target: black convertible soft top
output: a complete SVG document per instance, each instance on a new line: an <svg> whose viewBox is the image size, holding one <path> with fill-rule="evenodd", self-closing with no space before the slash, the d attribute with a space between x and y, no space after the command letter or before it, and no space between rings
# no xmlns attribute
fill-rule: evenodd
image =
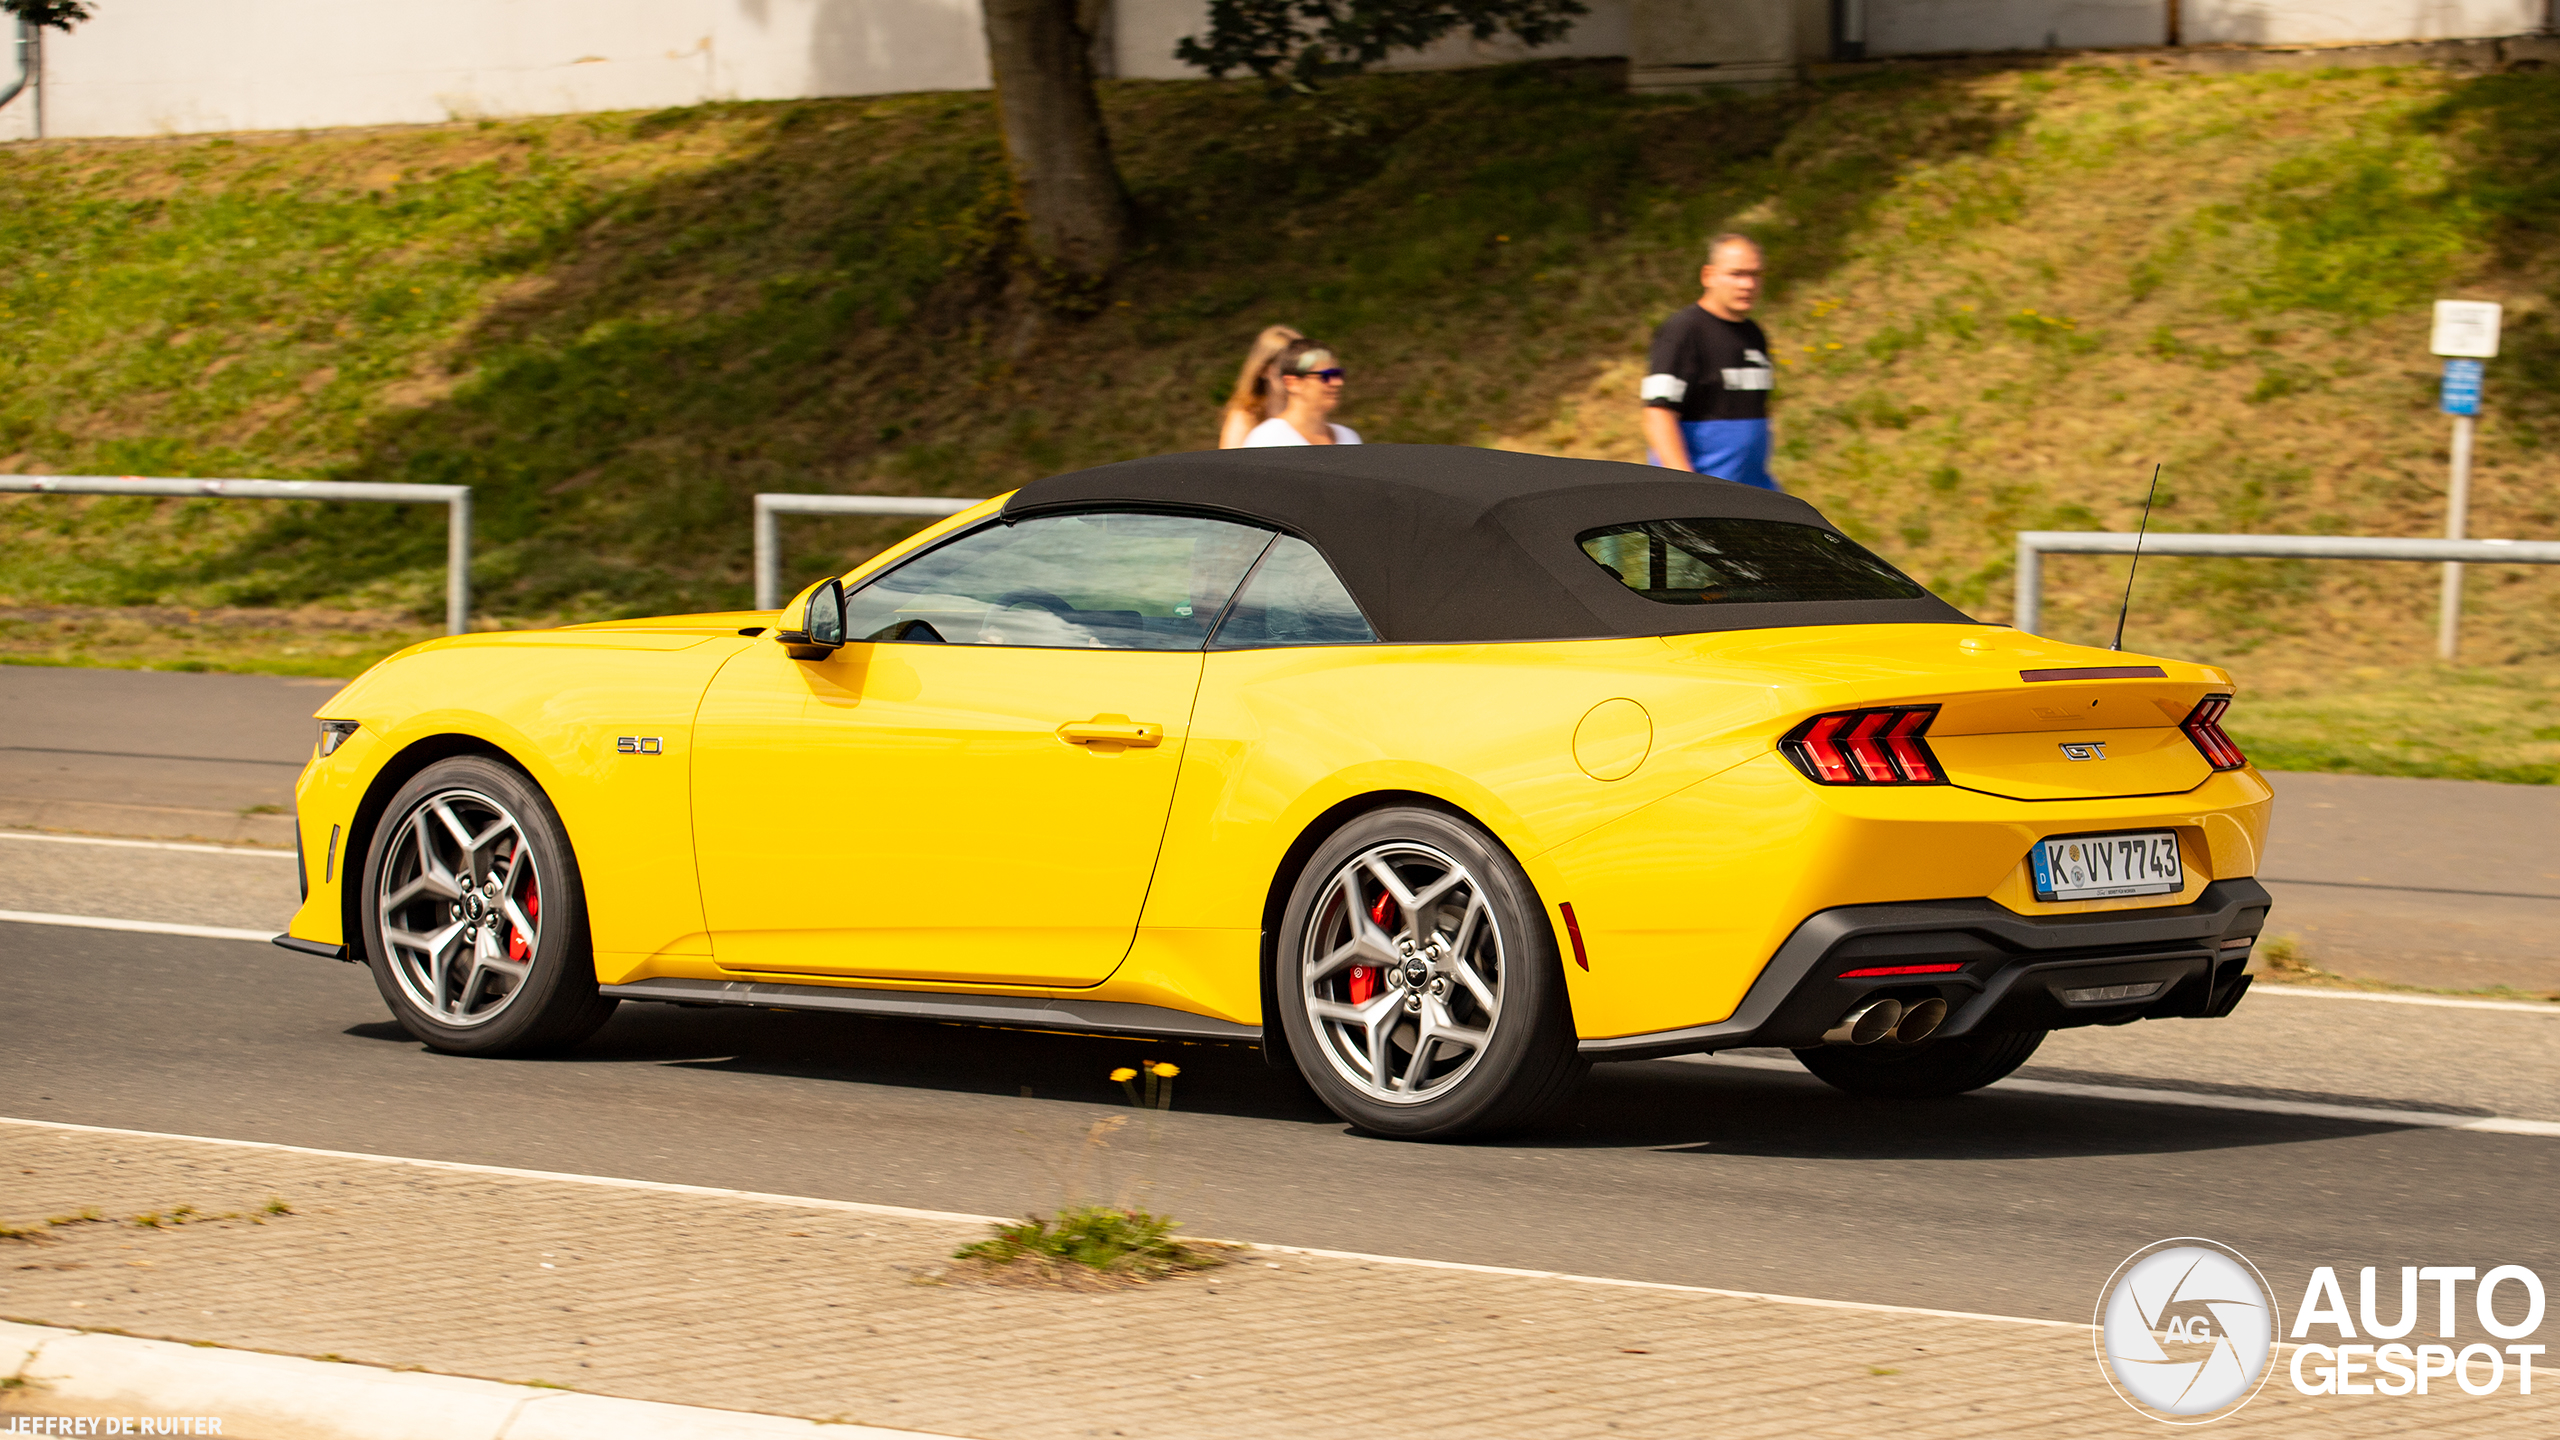
<svg viewBox="0 0 2560 1440"><path fill-rule="evenodd" d="M1576 537L1599 527L1650 521L1707 518L1787 522L1840 533L1808 503L1754 487L1633 464L1448 446L1370 445L1260 448L1174 454L1112 464L1031 482L1006 501L1005 518L1118 504L1243 517L1300 536L1326 555L1385 642L1454 643L1653 636L1741 629L1851 623L1974 623L1936 597L1686 605L1663 604L1632 591L1583 552Z"/></svg>

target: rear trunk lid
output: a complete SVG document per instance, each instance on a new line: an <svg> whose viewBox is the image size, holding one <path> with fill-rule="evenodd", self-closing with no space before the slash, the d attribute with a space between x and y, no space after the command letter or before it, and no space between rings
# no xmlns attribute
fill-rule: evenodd
<svg viewBox="0 0 2560 1440"><path fill-rule="evenodd" d="M1937 705L1924 739L1950 784L1981 792L2026 801L2174 794L2193 789L2211 776L2214 767L2179 726L2206 695L2231 692L2229 676L2211 667L2060 644L1999 627L1893 625L1813 628L1680 637L1671 642L1681 662L1719 670L1728 681L1764 671L1782 709L1781 731L1812 715L1869 707Z"/></svg>

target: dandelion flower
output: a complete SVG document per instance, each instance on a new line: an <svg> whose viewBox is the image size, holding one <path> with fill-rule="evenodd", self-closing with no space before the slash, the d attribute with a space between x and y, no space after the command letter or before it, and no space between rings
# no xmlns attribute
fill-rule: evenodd
<svg viewBox="0 0 2560 1440"><path fill-rule="evenodd" d="M1138 1073L1135 1069L1128 1067L1120 1067L1110 1072L1109 1078L1116 1082L1126 1082L1135 1079Z"/></svg>
<svg viewBox="0 0 2560 1440"><path fill-rule="evenodd" d="M1157 1063L1150 1066L1151 1071L1156 1077L1170 1079L1180 1074L1178 1067L1169 1063Z"/></svg>

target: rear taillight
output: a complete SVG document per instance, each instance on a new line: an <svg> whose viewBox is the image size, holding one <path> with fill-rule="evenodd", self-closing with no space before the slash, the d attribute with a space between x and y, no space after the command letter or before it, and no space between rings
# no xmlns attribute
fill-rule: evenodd
<svg viewBox="0 0 2560 1440"><path fill-rule="evenodd" d="M2247 766L2247 758L2221 727L2220 722L2232 699L2230 695L2207 695L2181 724L2181 728L2216 771L2236 770Z"/></svg>
<svg viewBox="0 0 2560 1440"><path fill-rule="evenodd" d="M1781 741L1780 751L1807 776L1821 784L1940 784L1945 778L1923 738L1938 706L1884 708L1824 714L1804 722Z"/></svg>

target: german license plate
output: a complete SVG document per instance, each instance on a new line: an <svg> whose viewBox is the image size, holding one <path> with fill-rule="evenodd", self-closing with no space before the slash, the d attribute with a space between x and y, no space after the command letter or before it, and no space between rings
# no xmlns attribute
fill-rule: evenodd
<svg viewBox="0 0 2560 1440"><path fill-rule="evenodd" d="M2050 839L2039 842L2030 854L2036 897L2045 901L2080 900L2173 893L2184 887L2181 859L2175 832L2155 831Z"/></svg>

